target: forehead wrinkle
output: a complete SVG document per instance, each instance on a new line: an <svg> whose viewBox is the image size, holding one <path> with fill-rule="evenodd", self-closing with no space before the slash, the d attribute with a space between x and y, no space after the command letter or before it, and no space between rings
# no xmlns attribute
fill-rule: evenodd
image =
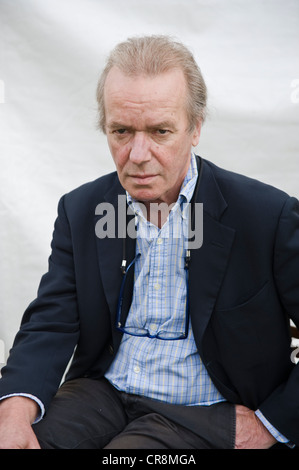
<svg viewBox="0 0 299 470"><path fill-rule="evenodd" d="M150 111L157 111L155 112L166 111L173 112L180 104L176 100L166 99L163 102L163 98L147 97L149 98L135 96L131 98L125 96L121 93L116 93L110 96L109 102L110 106L129 111L139 112Z"/></svg>
<svg viewBox="0 0 299 470"><path fill-rule="evenodd" d="M134 127L138 128L141 126L151 130L164 128L173 129L177 128L176 122L177 112L178 110L174 107L170 107L166 105L163 108L159 102L159 108L157 105L153 105L150 109L145 106L129 106L125 103L117 105L113 105L108 109L107 118L107 126L114 129L123 127L128 129Z"/></svg>
<svg viewBox="0 0 299 470"><path fill-rule="evenodd" d="M143 108L150 110L152 109L156 111L157 109L164 110L166 109L173 110L185 105L186 101L184 90L181 90L179 85L175 95L169 96L168 91L159 89L159 91L154 93L148 93L146 88L143 92L136 93L136 90L128 88L123 89L119 88L114 89L108 86L105 92L105 101L106 107L108 103L113 106L120 107L130 110L136 110L140 109L142 112Z"/></svg>

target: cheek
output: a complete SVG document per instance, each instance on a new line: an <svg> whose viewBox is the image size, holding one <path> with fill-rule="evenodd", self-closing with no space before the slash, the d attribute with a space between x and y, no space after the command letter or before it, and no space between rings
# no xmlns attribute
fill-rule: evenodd
<svg viewBox="0 0 299 470"><path fill-rule="evenodd" d="M117 145L118 144L109 143L109 147L112 157L117 168L121 170L125 165L127 160L128 160L128 153L125 147Z"/></svg>

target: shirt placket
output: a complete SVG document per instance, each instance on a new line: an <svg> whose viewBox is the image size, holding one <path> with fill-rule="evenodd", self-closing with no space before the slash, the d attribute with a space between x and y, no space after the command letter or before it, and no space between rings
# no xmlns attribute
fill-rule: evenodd
<svg viewBox="0 0 299 470"><path fill-rule="evenodd" d="M152 241L150 252L149 286L149 310L150 314L148 324L147 326L151 335L156 335L160 329L161 324L163 323L164 317L166 311L165 307L166 287L166 277L165 260L168 254L168 223L166 228L165 226L160 230L157 229L155 238Z"/></svg>

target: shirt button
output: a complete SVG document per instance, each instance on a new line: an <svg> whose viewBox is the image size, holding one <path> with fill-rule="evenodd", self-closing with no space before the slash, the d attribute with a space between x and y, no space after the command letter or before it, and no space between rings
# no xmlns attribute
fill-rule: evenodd
<svg viewBox="0 0 299 470"><path fill-rule="evenodd" d="M138 366L134 366L134 368L133 369L136 374L140 373L140 367Z"/></svg>
<svg viewBox="0 0 299 470"><path fill-rule="evenodd" d="M154 287L155 290L159 290L160 289L160 285L159 284L155 284Z"/></svg>
<svg viewBox="0 0 299 470"><path fill-rule="evenodd" d="M157 325L153 324L150 324L149 326L149 330L151 335L155 335L157 331Z"/></svg>
<svg viewBox="0 0 299 470"><path fill-rule="evenodd" d="M163 243L163 239L162 238L158 238L157 240L157 244L159 245Z"/></svg>

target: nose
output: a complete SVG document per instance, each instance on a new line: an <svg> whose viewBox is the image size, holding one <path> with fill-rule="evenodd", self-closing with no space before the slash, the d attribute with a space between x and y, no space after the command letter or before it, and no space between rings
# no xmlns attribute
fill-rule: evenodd
<svg viewBox="0 0 299 470"><path fill-rule="evenodd" d="M134 163L139 165L150 160L151 159L150 144L146 135L142 132L136 132L132 140L131 141L130 156L130 160Z"/></svg>

